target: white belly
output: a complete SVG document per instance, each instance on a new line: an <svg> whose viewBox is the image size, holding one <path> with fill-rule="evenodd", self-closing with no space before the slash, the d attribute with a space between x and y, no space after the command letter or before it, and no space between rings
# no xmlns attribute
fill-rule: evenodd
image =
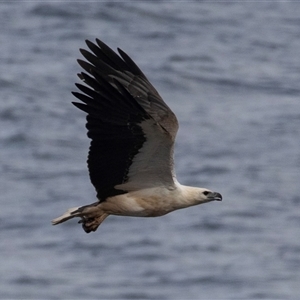
<svg viewBox="0 0 300 300"><path fill-rule="evenodd" d="M113 197L109 198L105 201L100 204L102 210L109 214L126 216L149 217L162 216L176 209L177 209L174 199L174 191L163 188L155 188L151 189L147 189L136 192L131 192Z"/></svg>

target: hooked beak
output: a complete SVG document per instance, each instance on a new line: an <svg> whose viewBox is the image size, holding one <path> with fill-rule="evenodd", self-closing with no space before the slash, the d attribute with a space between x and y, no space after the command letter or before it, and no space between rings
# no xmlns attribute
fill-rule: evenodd
<svg viewBox="0 0 300 300"><path fill-rule="evenodd" d="M211 201L222 201L222 195L220 193L216 192L213 192L209 194L208 197Z"/></svg>

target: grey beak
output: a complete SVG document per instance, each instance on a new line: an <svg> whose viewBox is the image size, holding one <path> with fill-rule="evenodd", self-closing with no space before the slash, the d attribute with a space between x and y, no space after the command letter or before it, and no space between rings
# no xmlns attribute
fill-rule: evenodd
<svg viewBox="0 0 300 300"><path fill-rule="evenodd" d="M210 198L213 200L218 201L222 201L222 195L221 194L217 192L214 192L210 194L209 197Z"/></svg>

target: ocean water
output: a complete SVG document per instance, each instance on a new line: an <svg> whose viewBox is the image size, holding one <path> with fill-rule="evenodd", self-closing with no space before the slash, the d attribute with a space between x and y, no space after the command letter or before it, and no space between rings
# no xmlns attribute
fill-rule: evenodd
<svg viewBox="0 0 300 300"><path fill-rule="evenodd" d="M2 1L0 5L0 91L0 179L1 198L0 221L0 299L299 299L300 293L300 4L293 1L100 1L91 2ZM176 169L178 180L183 184L207 187L223 194L223 201L181 210L160 218L147 219L110 216L95 233L86 234L75 220L54 227L49 222L70 207L92 203L95 199L95 191L88 178L86 159L89 144L85 127L85 115L71 105L79 68L75 59L82 57L77 49L86 47L83 40L99 38L115 49L119 46L136 61L178 117L180 125L176 146Z"/></svg>

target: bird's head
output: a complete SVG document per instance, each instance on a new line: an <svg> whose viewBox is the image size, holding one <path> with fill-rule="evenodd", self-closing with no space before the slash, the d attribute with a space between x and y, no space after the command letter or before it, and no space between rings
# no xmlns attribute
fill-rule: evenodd
<svg viewBox="0 0 300 300"><path fill-rule="evenodd" d="M193 187L184 186L183 191L184 198L187 206L197 205L213 201L222 201L222 196L220 193L209 190L210 189Z"/></svg>
<svg viewBox="0 0 300 300"><path fill-rule="evenodd" d="M207 189L202 189L199 194L200 194L199 197L200 198L199 200L204 203L214 201L222 201L222 195L220 193L211 191Z"/></svg>

